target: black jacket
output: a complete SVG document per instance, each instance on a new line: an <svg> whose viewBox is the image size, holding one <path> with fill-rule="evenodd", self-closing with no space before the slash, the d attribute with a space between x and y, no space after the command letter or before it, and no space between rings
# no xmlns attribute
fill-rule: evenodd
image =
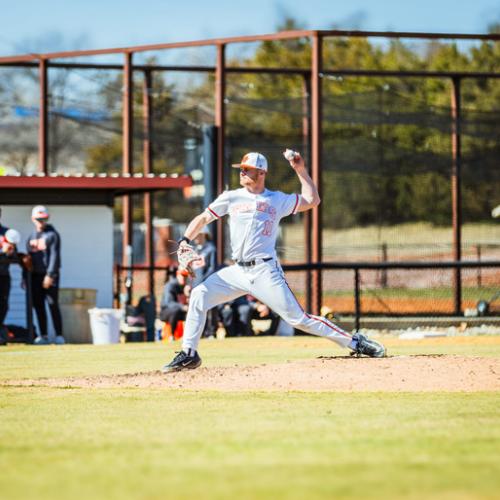
<svg viewBox="0 0 500 500"><path fill-rule="evenodd" d="M9 262L7 258L3 258L1 259L0 260L0 276L8 276L9 274ZM9 228L5 227L0 224L0 238L3 237Z"/></svg>
<svg viewBox="0 0 500 500"><path fill-rule="evenodd" d="M173 303L185 303L184 290L184 286L180 284L178 280L174 277L171 277L168 282L164 285L164 289L160 305L160 308L167 307Z"/></svg>
<svg viewBox="0 0 500 500"><path fill-rule="evenodd" d="M58 233L52 225L47 224L42 232L33 231L30 236L27 243L27 252L31 255L33 263L33 273L38 274L44 274L56 279L59 277L59 272L61 265L60 253L61 245L60 237Z"/></svg>

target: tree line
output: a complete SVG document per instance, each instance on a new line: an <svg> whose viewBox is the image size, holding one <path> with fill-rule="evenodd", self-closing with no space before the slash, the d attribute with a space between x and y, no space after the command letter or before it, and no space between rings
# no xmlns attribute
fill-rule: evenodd
<svg viewBox="0 0 500 500"><path fill-rule="evenodd" d="M451 113L450 108L451 80L444 78L419 78L346 76L324 75L322 79L323 179L323 216L325 225L333 227L425 221L440 225L451 224ZM227 83L227 164L237 161L247 150L259 150L268 156L272 165L269 176L271 186L286 191L297 190L296 180L280 156L284 147L293 147L308 155L308 144L304 137L304 120L309 114L303 77L290 75L229 73ZM499 121L500 83L498 79L465 78L460 83L462 103L462 206L464 221L489 221L492 208L500 203L500 144ZM323 67L329 69L365 69L413 71L496 71L500 66L500 43L487 41L468 44L433 41L416 46L393 39L381 45L365 38L333 38L324 40ZM153 81L153 151L155 172L182 173L186 160L186 139L200 140L200 126L213 123L213 75L208 76L201 82L179 86L168 84L162 73L155 73ZM232 66L311 67L311 41L305 39L262 42L249 57L229 60ZM119 170L121 162L121 138L117 136L107 142L88 148L86 166L89 171ZM159 210L167 206L169 215L181 221L200 209L199 203L184 203L178 192L158 196ZM136 164L141 165L142 143L142 86L136 81L135 96L135 144ZM110 86L121 89L122 79L118 76L102 88L103 97L110 92ZM227 183L235 187L236 172L227 169ZM288 20L279 29L298 29L296 21ZM498 26L493 26L490 31L498 32Z"/></svg>

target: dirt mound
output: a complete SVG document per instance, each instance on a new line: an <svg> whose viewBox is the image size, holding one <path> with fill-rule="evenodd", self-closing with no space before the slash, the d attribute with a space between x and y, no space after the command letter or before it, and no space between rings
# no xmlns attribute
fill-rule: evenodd
<svg viewBox="0 0 500 500"><path fill-rule="evenodd" d="M304 360L275 364L250 366L202 367L196 370L169 374L165 375L158 371L128 374L57 379L25 379L4 381L1 385L18 386L37 386L95 388L153 388L226 391L339 391L343 392L382 391L398 392L403 391L417 392L426 391L500 391L500 359L442 355L419 356L397 356L380 359L341 357L322 357L312 360Z"/></svg>

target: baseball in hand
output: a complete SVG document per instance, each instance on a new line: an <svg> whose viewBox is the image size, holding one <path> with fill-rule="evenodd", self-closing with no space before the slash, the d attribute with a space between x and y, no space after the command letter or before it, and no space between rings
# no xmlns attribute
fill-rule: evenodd
<svg viewBox="0 0 500 500"><path fill-rule="evenodd" d="M292 150L287 148L284 153L283 152L285 158L289 161L293 161L295 158L297 154L296 152Z"/></svg>

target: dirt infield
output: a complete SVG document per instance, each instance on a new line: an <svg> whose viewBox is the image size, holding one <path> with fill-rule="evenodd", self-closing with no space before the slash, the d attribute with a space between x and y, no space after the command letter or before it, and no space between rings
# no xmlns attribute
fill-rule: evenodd
<svg viewBox="0 0 500 500"><path fill-rule="evenodd" d="M196 370L165 375L157 371L115 375L61 378L5 380L1 386L38 386L88 388L152 388L227 391L331 391L348 392L377 391L402 392L463 391L467 392L500 390L500 359L492 358L449 355L415 355L389 357L382 359L339 357L326 357L275 364L264 364L251 366L203 367Z"/></svg>

